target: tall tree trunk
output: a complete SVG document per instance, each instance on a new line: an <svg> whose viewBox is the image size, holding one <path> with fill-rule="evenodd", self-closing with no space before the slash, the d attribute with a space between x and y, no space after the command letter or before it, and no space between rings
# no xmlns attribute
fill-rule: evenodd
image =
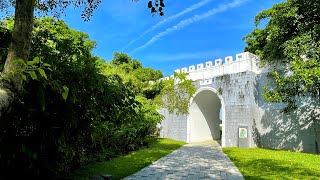
<svg viewBox="0 0 320 180"><path fill-rule="evenodd" d="M5 81L0 82L0 117L1 115L1 110L6 107L9 106L12 99L14 95L10 89L14 88L19 91L22 86L22 81L21 77L17 76L12 76L10 72L16 68L12 61L19 59L28 60L31 46L31 42L33 25L34 12L35 0L16 0L15 11L14 27L12 35L12 41L9 47L7 58L4 67L2 74L12 80L13 87L4 82Z"/></svg>

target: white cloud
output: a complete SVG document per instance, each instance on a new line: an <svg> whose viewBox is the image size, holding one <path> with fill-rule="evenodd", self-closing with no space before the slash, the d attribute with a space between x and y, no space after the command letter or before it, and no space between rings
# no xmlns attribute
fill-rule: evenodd
<svg viewBox="0 0 320 180"><path fill-rule="evenodd" d="M234 0L234 1L230 3L224 4L219 5L217 8L214 8L206 12L206 13L194 15L193 17L180 21L179 23L159 33L154 36L148 41L144 44L143 45L136 48L129 54L131 54L135 52L145 48L157 41L162 37L167 35L175 31L177 31L186 27L194 23L214 15L218 13L223 12L232 8L238 7L240 5L244 3L249 0Z"/></svg>
<svg viewBox="0 0 320 180"><path fill-rule="evenodd" d="M139 37L131 41L125 46L122 48L122 52L124 50L131 45L140 39L147 34L160 27L164 24L178 18L179 17L185 14L193 11L214 0L202 0L202 1L187 8L177 14L176 14L165 19L143 32Z"/></svg>
<svg viewBox="0 0 320 180"><path fill-rule="evenodd" d="M195 52L180 53L174 54L158 54L144 55L144 58L153 60L156 62L166 62L182 60L198 59L207 60L214 60L213 58L218 54L225 53L219 50L213 50L213 51Z"/></svg>

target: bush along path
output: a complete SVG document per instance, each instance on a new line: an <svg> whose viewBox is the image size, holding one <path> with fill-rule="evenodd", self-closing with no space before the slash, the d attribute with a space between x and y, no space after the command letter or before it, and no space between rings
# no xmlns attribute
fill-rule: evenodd
<svg viewBox="0 0 320 180"><path fill-rule="evenodd" d="M156 125L161 121L162 117L151 103L160 90L156 87L151 86L148 82L162 77L162 72L149 68L144 68L137 60L133 61L126 56L128 60L124 64L110 63L92 54L92 50L97 44L91 40L87 34L69 28L65 22L51 18L35 19L32 37L32 48L29 61L25 62L20 59L14 62L21 68L11 74L20 75L24 82L22 89L12 100L10 107L1 111L0 126L0 179L20 179L12 176L18 176L29 177L33 179L40 177L44 178L56 176L67 176L71 172L86 164L112 158L139 149L147 144L147 142L156 132ZM0 21L0 47L4 47L0 52L0 72L3 67L9 44L3 43L5 39L10 39L10 35L2 35L12 33L13 20ZM124 54L115 54L114 63L123 60ZM141 89L148 88L148 93L141 93ZM9 79L0 75L0 79L10 81ZM111 71L115 69L123 75ZM136 75L144 78L139 80ZM140 72L135 74L136 69Z"/></svg>

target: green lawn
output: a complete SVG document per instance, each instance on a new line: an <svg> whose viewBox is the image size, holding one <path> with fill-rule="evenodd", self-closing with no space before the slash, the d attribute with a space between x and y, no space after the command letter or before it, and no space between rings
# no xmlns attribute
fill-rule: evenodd
<svg viewBox="0 0 320 180"><path fill-rule="evenodd" d="M104 162L100 162L90 165L85 166L81 168L72 175L72 179L87 179L93 175L106 174L111 174L113 177L113 179L120 179L132 174L149 165L155 161L177 149L182 146L186 144L186 143L169 139L158 139L150 144L150 148L138 150L127 155L113 159L114 160Z"/></svg>
<svg viewBox="0 0 320 180"><path fill-rule="evenodd" d="M320 155L302 153L286 151L275 150L271 150L258 148L247 149L243 148L223 148L223 152L228 155L241 172L245 179L310 179L320 179Z"/></svg>

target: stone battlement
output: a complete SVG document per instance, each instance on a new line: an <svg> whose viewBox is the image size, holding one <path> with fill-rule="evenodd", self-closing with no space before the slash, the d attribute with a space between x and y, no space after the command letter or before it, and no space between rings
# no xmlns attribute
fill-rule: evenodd
<svg viewBox="0 0 320 180"><path fill-rule="evenodd" d="M177 69L173 72L180 73L188 73L188 79L191 79L195 81L198 80L210 79L210 78L218 76L221 76L225 74L230 74L248 71L251 71L257 74L259 74L266 69L263 69L259 68L258 61L259 61L259 57L249 52L246 52L237 54L236 55L235 61L233 57L234 56L228 56L224 58L224 62L221 58L215 60L214 63L212 61L208 61L204 63L201 63L196 65L192 65L188 67L184 67L180 69ZM167 76L160 79L161 80L167 80L174 77L174 75L170 75L172 76Z"/></svg>

